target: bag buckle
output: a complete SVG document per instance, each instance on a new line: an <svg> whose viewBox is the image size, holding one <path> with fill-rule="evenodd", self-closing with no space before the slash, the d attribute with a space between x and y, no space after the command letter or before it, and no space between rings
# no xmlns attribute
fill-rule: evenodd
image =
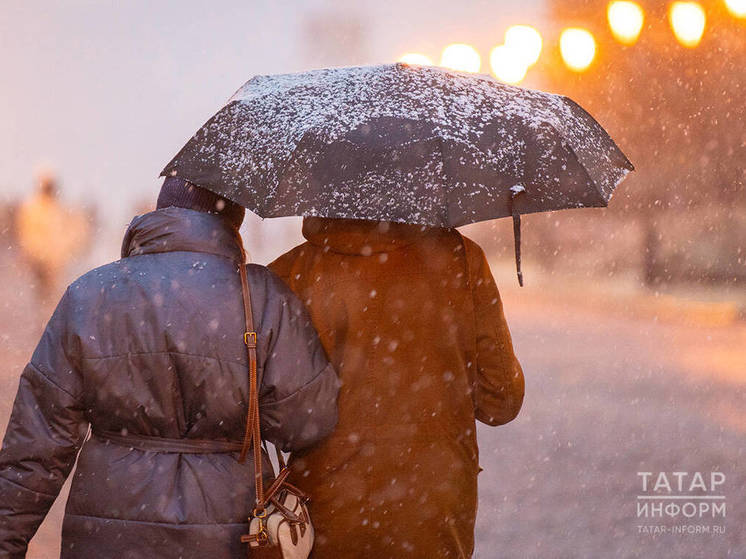
<svg viewBox="0 0 746 559"><path fill-rule="evenodd" d="M259 526L258 531L256 535L256 542L258 546L263 546L269 544L269 535L266 529L263 518L259 518Z"/></svg>
<svg viewBox="0 0 746 559"><path fill-rule="evenodd" d="M248 331L243 334L243 341L248 347L255 348L257 344L257 335L255 331L248 332Z"/></svg>
<svg viewBox="0 0 746 559"><path fill-rule="evenodd" d="M268 515L266 508L255 508L252 513L252 517L249 518L249 525L251 524L251 520L254 518L258 520L258 526L257 533L251 535L251 533L241 536L241 542L243 543L256 544L256 546L264 546L269 544L270 542L269 534L266 527L265 520Z"/></svg>
<svg viewBox="0 0 746 559"><path fill-rule="evenodd" d="M252 513L253 517L257 519L259 524L258 529L256 536L256 541L257 545L261 546L265 545L269 543L269 534L266 529L265 520L267 516L267 509L263 507L256 507Z"/></svg>

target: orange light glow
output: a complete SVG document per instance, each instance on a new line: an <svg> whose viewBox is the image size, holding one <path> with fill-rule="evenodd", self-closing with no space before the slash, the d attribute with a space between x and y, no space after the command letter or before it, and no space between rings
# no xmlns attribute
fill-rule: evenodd
<svg viewBox="0 0 746 559"><path fill-rule="evenodd" d="M481 65L481 57L474 47L466 44L456 43L447 46L443 51L440 62L440 66L456 70L470 72L479 72Z"/></svg>
<svg viewBox="0 0 746 559"><path fill-rule="evenodd" d="M592 34L587 30L580 28L568 28L563 30L560 36L560 49L562 57L566 65L572 70L577 72L581 72L587 69L593 61L596 51L596 43Z"/></svg>
<svg viewBox="0 0 746 559"><path fill-rule="evenodd" d="M512 48L515 54L523 58L524 63L526 67L532 66L537 62L542 50L543 43L541 35L535 28L527 25L515 25L508 28L505 34L505 45Z"/></svg>
<svg viewBox="0 0 746 559"><path fill-rule="evenodd" d="M725 0L725 3L728 10L732 15L738 18L746 18L746 0Z"/></svg>
<svg viewBox="0 0 746 559"><path fill-rule="evenodd" d="M613 36L620 42L626 45L631 45L636 42L641 32L644 21L644 13L640 5L635 2L618 0L609 3L607 11L607 17Z"/></svg>
<svg viewBox="0 0 746 559"><path fill-rule="evenodd" d="M493 48L490 54L490 65L495 76L502 81L511 84L517 84L523 80L527 72L527 68L525 54L523 54L515 48L506 44L497 46Z"/></svg>
<svg viewBox="0 0 746 559"><path fill-rule="evenodd" d="M406 53L399 58L399 62L402 62L407 64L416 65L432 66L433 64L432 60L427 56L423 54L417 53Z"/></svg>
<svg viewBox="0 0 746 559"><path fill-rule="evenodd" d="M701 5L696 2L674 2L669 11L669 20L676 39L684 46L690 48L696 47L700 42L705 29L706 19L705 13Z"/></svg>

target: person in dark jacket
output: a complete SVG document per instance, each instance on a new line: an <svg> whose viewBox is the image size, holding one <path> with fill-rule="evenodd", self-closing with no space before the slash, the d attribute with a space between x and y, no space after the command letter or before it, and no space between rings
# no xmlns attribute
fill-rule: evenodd
<svg viewBox="0 0 746 559"><path fill-rule="evenodd" d="M309 508L317 534L313 557L343 559L408 557L425 559L466 558L472 556L477 502L477 475L480 468L475 421L501 426L517 417L524 398L524 376L513 347L500 296L482 248L455 230L397 223L317 218L304 218L303 234L307 240L269 265L307 305L322 342L342 382L339 398L339 423L333 434L315 447L293 457L291 466L300 489L314 492Z"/></svg>
<svg viewBox="0 0 746 559"><path fill-rule="evenodd" d="M122 247L122 259L87 273L67 288L22 376L0 455L0 559L23 558L29 543L79 456L63 522L62 558L195 558L226 559L246 555L246 546L240 542L254 499L253 465L250 457L240 464L236 447L244 435L248 396L248 361L243 341L244 323L239 272L245 258L237 232L243 217L243 208L173 177L164 182L156 211L135 218L129 226ZM302 304L281 280L263 266L247 265L257 336L262 436L287 452L305 449L327 436L336 425L338 381ZM266 454L263 472L272 471Z"/></svg>

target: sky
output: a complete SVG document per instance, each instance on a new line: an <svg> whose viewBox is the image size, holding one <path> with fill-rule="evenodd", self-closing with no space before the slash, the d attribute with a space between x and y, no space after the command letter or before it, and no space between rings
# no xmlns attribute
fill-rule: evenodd
<svg viewBox="0 0 746 559"><path fill-rule="evenodd" d="M57 174L64 198L74 203L93 205L112 227L123 228L138 208L154 203L160 183L158 173L200 126L223 105L236 89L253 75L291 72L326 66L391 62L410 50L426 53L436 60L443 47L452 42L474 43L485 60L490 47L501 42L505 29L514 22L540 24L544 17L542 0L465 1L365 0L356 2L304 1L273 1L69 0L63 1L3 0L0 9L0 66L3 78L0 102L0 201L15 201L33 188L35 174L44 168Z"/></svg>

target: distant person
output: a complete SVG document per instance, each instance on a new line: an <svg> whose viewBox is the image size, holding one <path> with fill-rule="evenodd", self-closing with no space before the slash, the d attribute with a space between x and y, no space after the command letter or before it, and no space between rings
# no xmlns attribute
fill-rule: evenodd
<svg viewBox="0 0 746 559"><path fill-rule="evenodd" d="M481 247L454 230L386 222L315 218L305 218L302 231L307 241L269 264L307 306L323 344L341 380L338 429L317 447L292 459L294 483L312 494L310 509L317 535L313 556L320 559L377 558L468 558L473 554L479 463L475 421L497 426L511 421L520 411L524 394L524 375L514 352L499 293Z"/></svg>
<svg viewBox="0 0 746 559"><path fill-rule="evenodd" d="M50 174L45 174L40 177L37 190L21 204L16 216L16 231L20 249L34 276L34 285L40 300L45 302L56 296L64 269L76 255L78 255L87 241L90 233L86 215L81 211L66 207L59 200L56 180Z"/></svg>

